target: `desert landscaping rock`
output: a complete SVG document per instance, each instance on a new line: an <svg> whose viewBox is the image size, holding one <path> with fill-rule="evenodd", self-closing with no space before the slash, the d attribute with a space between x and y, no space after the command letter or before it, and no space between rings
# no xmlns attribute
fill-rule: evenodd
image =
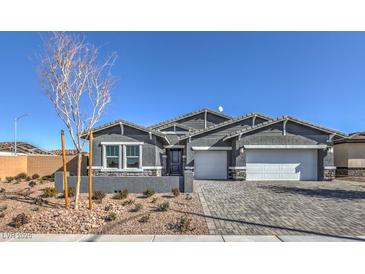
<svg viewBox="0 0 365 274"><path fill-rule="evenodd" d="M208 234L208 229L203 215L203 211L198 196L192 193L192 200L187 200L184 194L175 197L170 193L166 194L155 194L153 197L147 198L140 194L129 194L127 199L119 200L112 199L113 194L108 194L100 204L94 201L92 210L88 210L88 195L82 194L79 209L65 209L64 204L64 199L60 198L41 198L44 189L48 187L53 187L54 183L45 180L42 184L37 183L31 190L28 185L29 182L24 181L18 184L8 183L0 183L0 188L4 188L6 191L0 194L0 207L4 206L8 207L3 211L5 216L0 219L0 232L23 232L41 234L147 234L179 234L179 232L171 229L171 225L182 216L188 215L192 219L191 223L193 229L187 234ZM23 213L29 216L29 223L23 225L17 229L9 226L12 218L21 213ZM159 203L169 202L170 206L169 210L165 212L159 212L157 209L158 204L152 202L157 198ZM142 208L137 212L130 212L136 206L132 203L124 205L124 202L129 199L134 200L136 204L141 204ZM107 222L105 218L113 211L116 215L116 220ZM146 222L138 221L146 215L150 215ZM72 208L74 198L70 198Z"/></svg>

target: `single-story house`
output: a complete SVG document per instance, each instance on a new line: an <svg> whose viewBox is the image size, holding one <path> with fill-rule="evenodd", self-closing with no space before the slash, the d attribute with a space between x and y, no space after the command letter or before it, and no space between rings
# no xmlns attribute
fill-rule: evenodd
<svg viewBox="0 0 365 274"><path fill-rule="evenodd" d="M345 133L330 129L288 116L284 116L275 119L259 113L252 113L239 117L232 117L225 114L208 109L202 109L147 127L142 126L123 120L119 120L94 128L93 149L93 164L92 171L94 176L134 177L143 176L186 176L191 173L194 179L204 179L265 180L332 180L335 176L335 168L333 151L334 141L348 137Z"/></svg>
<svg viewBox="0 0 365 274"><path fill-rule="evenodd" d="M365 132L356 132L351 134L346 138L342 138L335 141L334 145L334 149L335 155L334 162L337 168L336 171L337 175L342 176L365 176Z"/></svg>

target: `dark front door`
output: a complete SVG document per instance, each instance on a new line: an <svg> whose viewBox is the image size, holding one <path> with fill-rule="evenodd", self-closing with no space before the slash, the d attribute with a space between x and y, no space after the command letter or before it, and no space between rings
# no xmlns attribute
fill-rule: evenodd
<svg viewBox="0 0 365 274"><path fill-rule="evenodd" d="M169 154L169 173L172 174L181 174L182 168L182 150L180 149L170 149Z"/></svg>

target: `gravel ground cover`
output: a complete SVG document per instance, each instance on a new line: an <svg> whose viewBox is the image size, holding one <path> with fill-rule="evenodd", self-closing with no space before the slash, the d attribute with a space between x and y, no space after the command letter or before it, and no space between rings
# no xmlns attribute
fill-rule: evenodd
<svg viewBox="0 0 365 274"><path fill-rule="evenodd" d="M147 197L142 194L128 194L128 198L120 199L113 199L114 194L108 194L101 200L93 200L93 210L87 210L88 200L87 195L81 194L81 204L79 210L65 209L62 194L58 193L56 197L47 198L41 197L45 189L53 187L55 183L48 181L31 180L37 184L31 188L28 181L23 180L19 182L0 182L0 232L56 233L60 233L131 234L208 234L208 230L199 198L197 194L186 194L182 193L176 197L171 193L160 193ZM25 217L17 217L20 222L25 220L25 224L14 228L14 217L24 213ZM74 198L70 197L71 206Z"/></svg>

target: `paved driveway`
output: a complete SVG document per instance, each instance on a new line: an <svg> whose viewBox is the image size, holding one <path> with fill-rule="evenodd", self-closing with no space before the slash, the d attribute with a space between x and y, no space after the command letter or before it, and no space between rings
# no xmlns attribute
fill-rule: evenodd
<svg viewBox="0 0 365 274"><path fill-rule="evenodd" d="M209 229L211 234L281 235L300 235L304 234L319 235L345 235L350 236L365 235L365 183L337 181L329 182L249 182L227 181L195 181L195 185L199 194L207 220Z"/></svg>

